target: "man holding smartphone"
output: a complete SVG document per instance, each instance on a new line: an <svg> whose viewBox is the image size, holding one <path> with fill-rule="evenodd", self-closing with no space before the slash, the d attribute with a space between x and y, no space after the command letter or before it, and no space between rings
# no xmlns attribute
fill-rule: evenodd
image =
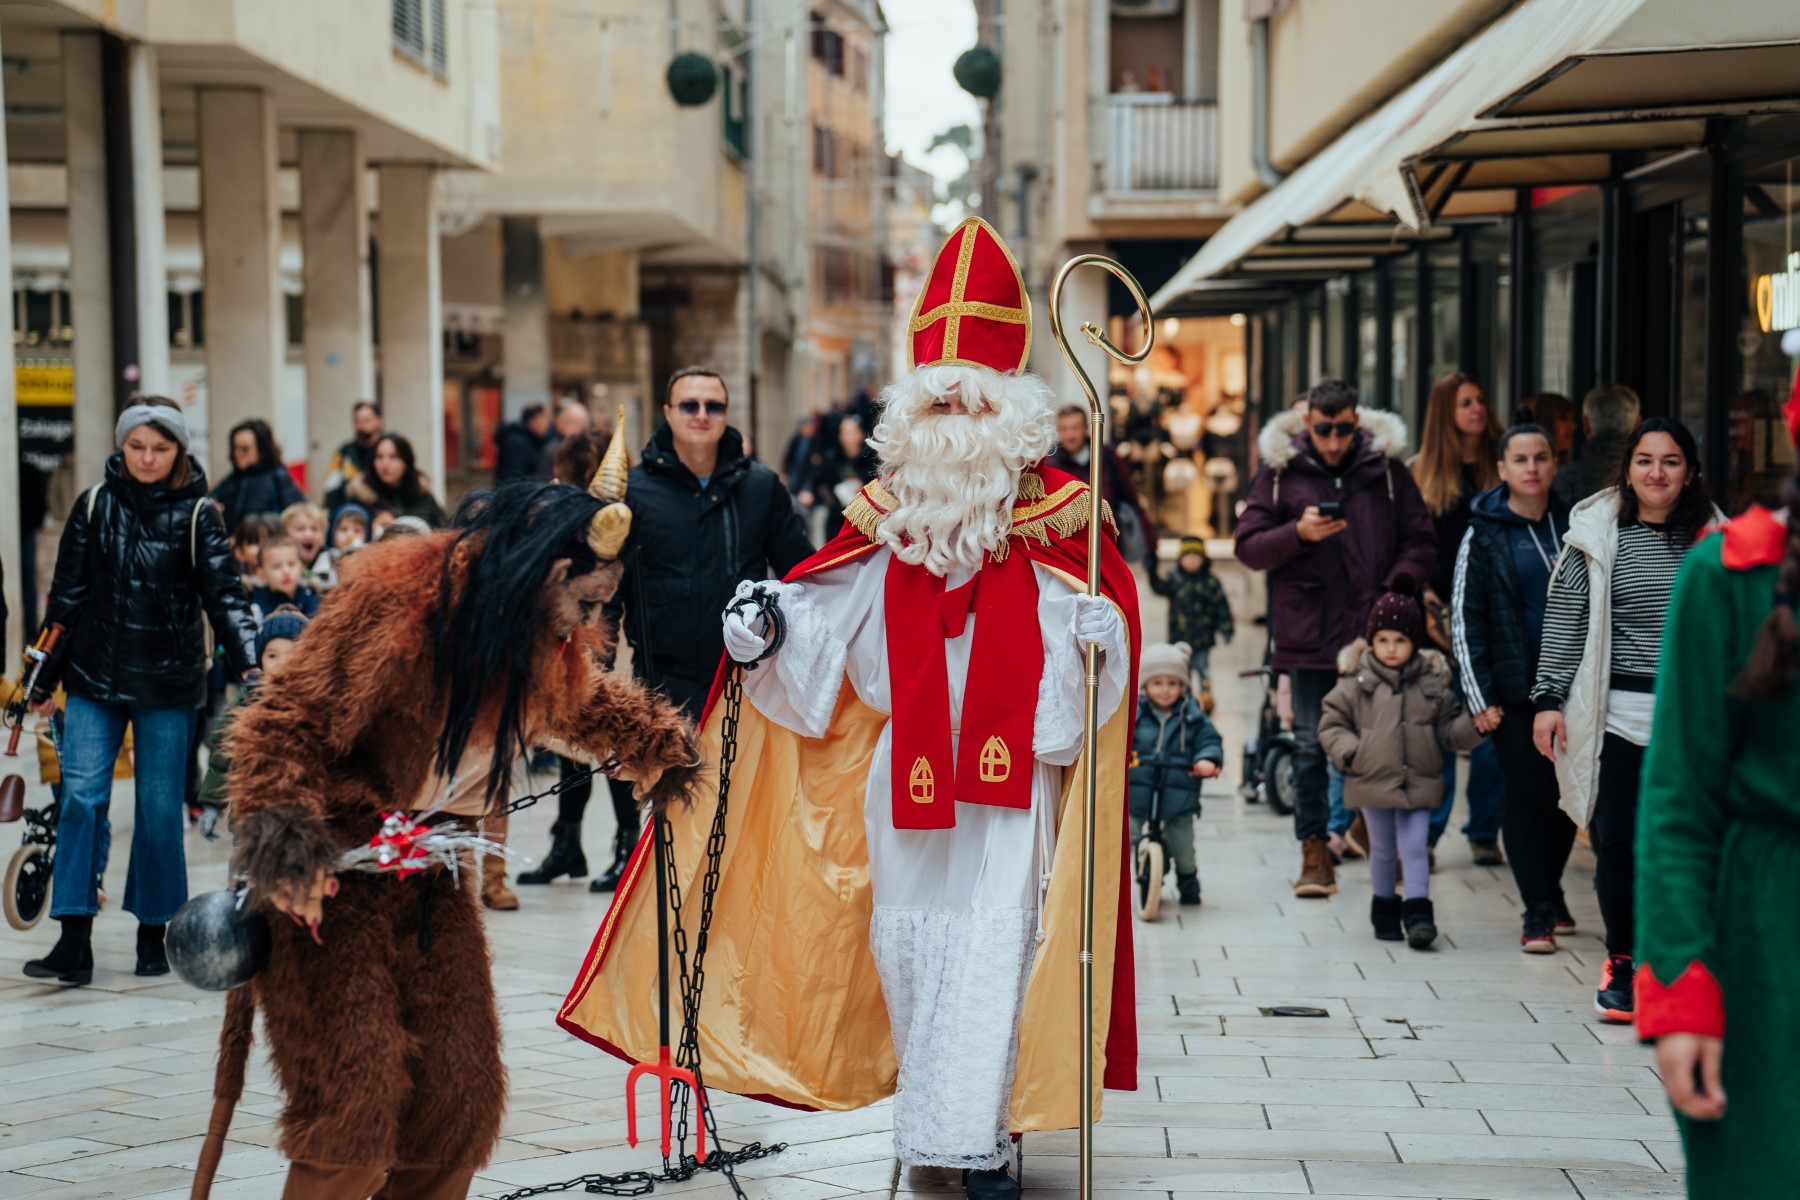
<svg viewBox="0 0 1800 1200"><path fill-rule="evenodd" d="M1326 763L1316 738L1323 697L1336 684L1338 652L1361 635L1375 601L1387 590L1413 591L1428 577L1436 557L1435 527L1404 461L1409 439L1403 419L1392 412L1358 409L1355 389L1341 380L1326 380L1311 388L1302 404L1270 421L1257 440L1262 464L1252 486L1236 538L1237 557L1246 566L1269 573L1272 667L1291 678L1297 748L1295 828L1304 856L1294 895L1318 898L1336 893L1336 884L1326 838L1328 816Z"/></svg>

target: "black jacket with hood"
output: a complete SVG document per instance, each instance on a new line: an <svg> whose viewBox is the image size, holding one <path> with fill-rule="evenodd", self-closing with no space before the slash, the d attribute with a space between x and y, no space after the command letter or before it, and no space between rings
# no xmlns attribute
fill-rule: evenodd
<svg viewBox="0 0 1800 1200"><path fill-rule="evenodd" d="M1536 675L1541 635L1529 629L1525 597L1515 565L1516 554L1555 556L1568 529L1569 508L1553 493L1545 517L1534 523L1514 512L1507 504L1507 487L1503 484L1480 493L1472 502L1470 523L1457 554L1450 601L1452 646L1470 712L1527 702ZM1544 587L1547 596L1550 569L1546 568Z"/></svg>
<svg viewBox="0 0 1800 1200"><path fill-rule="evenodd" d="M45 620L65 626L66 638L38 685L47 694L60 681L70 693L92 701L153 707L198 707L207 701L207 619L234 675L253 666L254 621L221 518L209 500L203 471L194 463L187 486L144 485L131 477L119 453L107 460L104 484L79 494L61 537Z"/></svg>
<svg viewBox="0 0 1800 1200"><path fill-rule="evenodd" d="M790 495L775 472L744 455L740 432L727 427L719 446L716 467L704 486L677 456L669 428L658 428L629 474L626 501L634 517L623 556L625 575L606 611L632 645L635 675L665 691L697 719L723 653L722 612L740 580L784 576L814 551Z"/></svg>

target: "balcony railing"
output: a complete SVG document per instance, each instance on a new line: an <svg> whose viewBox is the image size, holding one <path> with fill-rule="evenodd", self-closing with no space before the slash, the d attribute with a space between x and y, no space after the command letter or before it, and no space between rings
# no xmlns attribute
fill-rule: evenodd
<svg viewBox="0 0 1800 1200"><path fill-rule="evenodd" d="M1211 191L1218 185L1218 115L1215 103L1182 101L1164 93L1126 93L1109 96L1104 104L1108 113L1105 180L1107 192Z"/></svg>

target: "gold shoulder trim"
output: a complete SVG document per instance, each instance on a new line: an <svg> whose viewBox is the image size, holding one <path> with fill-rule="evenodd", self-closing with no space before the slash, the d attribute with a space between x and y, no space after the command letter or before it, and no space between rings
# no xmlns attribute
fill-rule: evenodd
<svg viewBox="0 0 1800 1200"><path fill-rule="evenodd" d="M865 485L844 512L846 521L871 542L877 541L879 525L893 509L898 501L878 480Z"/></svg>
<svg viewBox="0 0 1800 1200"><path fill-rule="evenodd" d="M1013 517L1013 535L1049 544L1051 532L1064 537L1076 536L1087 529L1089 507L1086 501L1088 485L1078 481L1067 482L1053 494L1047 495L1042 477L1034 472L1028 472L1020 478L1019 503L1015 505ZM1117 536L1117 527L1109 504L1103 500L1100 507L1103 522Z"/></svg>

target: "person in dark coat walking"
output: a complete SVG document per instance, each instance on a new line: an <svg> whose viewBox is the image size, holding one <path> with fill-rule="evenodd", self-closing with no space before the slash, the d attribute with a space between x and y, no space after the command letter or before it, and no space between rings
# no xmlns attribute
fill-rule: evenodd
<svg viewBox="0 0 1800 1200"><path fill-rule="evenodd" d="M1407 449L1407 428L1396 414L1356 408L1356 391L1341 380L1325 380L1309 391L1305 407L1276 416L1260 434L1258 445L1264 464L1254 480L1236 538L1237 557L1248 568L1269 572L1272 668L1291 677L1297 742L1295 828L1304 856L1295 896L1327 896L1337 891L1326 839L1328 817L1326 761L1318 746L1317 728L1324 696L1337 684L1337 652L1360 636L1376 600L1387 591L1418 585L1428 579L1437 554L1435 528L1410 472L1401 461Z"/></svg>
<svg viewBox="0 0 1800 1200"><path fill-rule="evenodd" d="M496 487L512 481L532 479L539 477L539 463L550 432L550 416L547 406L541 403L530 403L523 408L519 420L504 423L495 429L493 436L496 453L494 483Z"/></svg>
<svg viewBox="0 0 1800 1200"><path fill-rule="evenodd" d="M168 921L188 896L182 820L188 755L197 709L207 700L207 621L236 678L252 669L255 626L219 512L209 500L203 471L188 455L189 434L182 412L169 401L134 402L117 420L117 452L107 461L104 480L79 495L63 531L46 612L46 624L61 624L66 632L30 699L35 711L48 716L57 684L66 689L63 782L50 914L62 924L62 936L48 956L26 964L27 975L76 984L91 983L94 967L90 933L98 905L98 871L115 761L129 724L133 731L136 756L136 811L123 908L139 919L136 974L149 977L169 971L162 938Z"/></svg>
<svg viewBox="0 0 1800 1200"><path fill-rule="evenodd" d="M277 516L292 504L306 502L306 497L288 472L268 424L261 419L248 419L234 426L229 437L233 470L212 492L212 499L219 506L226 530L235 530L244 518L251 516Z"/></svg>
<svg viewBox="0 0 1800 1200"><path fill-rule="evenodd" d="M1559 791L1553 764L1534 752L1530 694L1536 675L1550 580L1568 530L1568 507L1552 492L1557 458L1550 432L1536 424L1521 424L1505 432L1498 445L1501 484L1478 494L1471 504L1470 521L1455 560L1450 602L1453 652L1461 669L1462 688L1477 727L1491 734L1505 788L1500 818L1507 856L1525 911L1521 947L1526 953L1550 953L1556 949L1555 934L1573 932L1576 925L1564 898L1560 881L1575 839L1575 825L1559 808Z"/></svg>
<svg viewBox="0 0 1800 1200"><path fill-rule="evenodd" d="M1129 561L1141 561L1155 547L1157 536L1155 525L1139 493L1129 465L1116 450L1108 446L1102 448L1102 498L1110 504L1119 527L1119 548ZM1046 460L1050 465L1068 472L1084 482L1090 478L1089 413L1085 407L1070 406L1062 409L1057 416L1058 445Z"/></svg>

